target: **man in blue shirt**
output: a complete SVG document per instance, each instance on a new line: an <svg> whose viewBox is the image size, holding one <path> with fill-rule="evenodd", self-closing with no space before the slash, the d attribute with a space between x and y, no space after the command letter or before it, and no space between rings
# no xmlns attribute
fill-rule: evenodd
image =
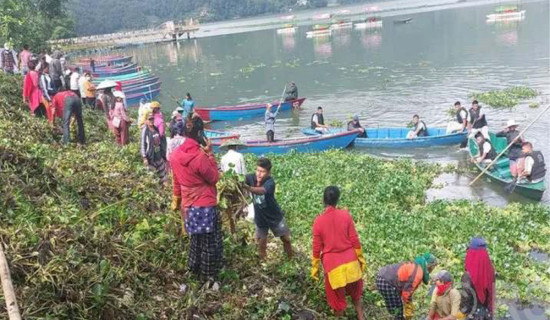
<svg viewBox="0 0 550 320"><path fill-rule="evenodd" d="M186 93L186 96L182 101L180 105L183 106L183 113L182 115L184 119L193 116L193 111L195 104L190 94L191 93Z"/></svg>
<svg viewBox="0 0 550 320"><path fill-rule="evenodd" d="M285 252L290 260L293 255L292 247L290 237L290 231L286 224L283 214L275 198L275 181L270 175L272 165L269 159L265 158L259 158L257 162L257 166L255 174L248 174L245 181L247 188L253 195L254 212L255 214L254 219L256 227L256 238L258 243L260 259L265 260L267 256L267 238L269 230L277 237L282 240Z"/></svg>

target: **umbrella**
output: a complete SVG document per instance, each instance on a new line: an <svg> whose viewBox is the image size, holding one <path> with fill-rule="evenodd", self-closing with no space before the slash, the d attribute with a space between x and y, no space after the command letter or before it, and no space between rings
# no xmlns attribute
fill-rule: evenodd
<svg viewBox="0 0 550 320"><path fill-rule="evenodd" d="M113 88L117 86L116 82L115 82L111 80L104 80L98 85L96 89L99 90L110 88Z"/></svg>

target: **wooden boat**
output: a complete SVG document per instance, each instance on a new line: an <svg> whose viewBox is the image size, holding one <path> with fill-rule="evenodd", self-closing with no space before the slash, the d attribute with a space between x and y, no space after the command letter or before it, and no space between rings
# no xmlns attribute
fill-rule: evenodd
<svg viewBox="0 0 550 320"><path fill-rule="evenodd" d="M396 24L405 24L409 23L414 19L412 18L406 18L404 19L398 19L393 21L395 25Z"/></svg>
<svg viewBox="0 0 550 320"><path fill-rule="evenodd" d="M123 88L141 86L150 84L158 82L160 78L158 77L147 77L149 78L145 78L133 80L119 81L121 83Z"/></svg>
<svg viewBox="0 0 550 320"><path fill-rule="evenodd" d="M312 30L306 32L306 36L309 38L319 36L327 36L331 34L331 30L330 26L326 25L315 25L312 29Z"/></svg>
<svg viewBox="0 0 550 320"><path fill-rule="evenodd" d="M520 20L525 19L525 10L518 10L517 6L503 6L496 8L495 13L487 15L487 22L509 21Z"/></svg>
<svg viewBox="0 0 550 320"><path fill-rule="evenodd" d="M354 25L355 29L361 30L382 28L383 24L381 17L370 17L363 22L359 22Z"/></svg>
<svg viewBox="0 0 550 320"><path fill-rule="evenodd" d="M144 98L150 101L151 101L157 97L160 93L160 88L153 90L144 92L127 94L126 97L127 105L129 106L133 106L138 105L141 98Z"/></svg>
<svg viewBox="0 0 550 320"><path fill-rule="evenodd" d="M233 106L222 106L209 108L201 107L197 107L193 110L205 121L227 121L256 118L264 116L267 103L261 104L248 104ZM306 98L297 98L299 99L283 102L280 107L280 111L288 111L294 108L299 108L303 103ZM271 103L276 108L280 102L276 101Z"/></svg>
<svg viewBox="0 0 550 320"><path fill-rule="evenodd" d="M94 82L96 81L100 82L104 80L123 81L141 79L139 78L144 78L153 76L153 74L147 71L140 71L132 73L122 75L104 76L96 77L94 78Z"/></svg>
<svg viewBox="0 0 550 320"><path fill-rule="evenodd" d="M210 130L206 129L208 130L204 130L204 134L206 137L214 142L217 141L222 141L233 139L238 139L240 138L240 134L232 133L224 131L214 130Z"/></svg>
<svg viewBox="0 0 550 320"><path fill-rule="evenodd" d="M158 89L161 87L161 81L158 81L154 83L140 85L136 86L124 86L123 84L122 90L126 95L136 93L147 93L150 91Z"/></svg>
<svg viewBox="0 0 550 320"><path fill-rule="evenodd" d="M490 169L486 171L484 175L492 181L500 185L504 186L512 182L512 176L509 169L509 159L506 155L502 155ZM520 183L515 186L514 192L528 198L540 201L546 188L545 185L545 180L535 183ZM506 148L507 144L507 139L502 137L498 137L494 134L490 132L491 142L497 153L498 154ZM469 139L468 144L468 149L471 157L476 156L479 152L478 146L474 139ZM477 168L481 171L485 168L483 164L475 164Z"/></svg>
<svg viewBox="0 0 550 320"><path fill-rule="evenodd" d="M293 139L275 140L277 141L271 143L264 141L249 141L245 143L245 147L239 152L246 153L251 153L259 155L271 153L281 154L291 152L289 151L304 152L318 152L331 149L345 148L351 144L358 134L358 131L340 132L342 133L329 134L321 136ZM217 141L213 143L214 151L219 152L222 141Z"/></svg>
<svg viewBox="0 0 550 320"><path fill-rule="evenodd" d="M296 32L296 27L292 24L285 24L283 28L277 29L277 33L280 34L292 34Z"/></svg>
<svg viewBox="0 0 550 320"><path fill-rule="evenodd" d="M130 63L132 59L132 56L124 56L117 55L113 56L107 56L95 57L94 60L96 66L105 66L109 64L112 65L122 64L126 63ZM90 62L90 58L81 58L78 63L84 65L88 65L89 67Z"/></svg>
<svg viewBox="0 0 550 320"><path fill-rule="evenodd" d="M411 128L367 128L367 132L368 138L358 138L354 141L355 146L374 148L417 148L452 145L460 144L466 137L466 132L450 134L446 134L446 128L428 128L428 136L424 137L418 137L414 139L407 139L406 137ZM310 128L306 128L301 131L307 135L321 135L320 133ZM329 134L345 131L341 128L329 129Z"/></svg>
<svg viewBox="0 0 550 320"><path fill-rule="evenodd" d="M121 75L125 75L135 73L141 70L141 68L135 65L131 65L133 66L129 66L121 68L115 68L107 70L96 70L96 72L92 74L95 77L109 77Z"/></svg>

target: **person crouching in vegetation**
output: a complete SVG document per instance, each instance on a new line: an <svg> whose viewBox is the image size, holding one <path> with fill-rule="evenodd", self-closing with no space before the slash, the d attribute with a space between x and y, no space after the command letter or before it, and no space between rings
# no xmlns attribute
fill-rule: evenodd
<svg viewBox="0 0 550 320"><path fill-rule="evenodd" d="M313 226L313 250L311 275L315 280L319 280L319 266L322 259L326 297L328 303L337 316L342 316L347 307L346 295L350 295L357 313L357 320L365 319L362 302L363 285L362 274L366 267L366 263L352 217L348 211L336 208L340 195L339 189L334 186L330 186L325 189L323 199L325 207L325 211L316 217Z"/></svg>
<svg viewBox="0 0 550 320"><path fill-rule="evenodd" d="M461 295L459 291L454 288L452 276L448 271L442 270L435 276L436 288L433 292L429 311L428 320L460 320L465 319L465 315L460 312Z"/></svg>
<svg viewBox="0 0 550 320"><path fill-rule="evenodd" d="M190 271L204 280L215 280L223 264L223 238L221 222L221 217L217 209L217 192L216 187L219 177L218 167L212 149L211 142L202 138L202 120L199 118L187 119L185 125L185 133L186 137L184 143L171 154L170 161L173 173L173 195L176 203L180 203L182 216L185 222L185 228L190 237L190 244L188 260L188 267Z"/></svg>
<svg viewBox="0 0 550 320"><path fill-rule="evenodd" d="M142 130L141 137L141 147L140 149L144 164L156 172L161 182L166 182L166 142L165 138L161 136L158 129L154 123L154 115L150 112L147 116L147 121L145 126Z"/></svg>
<svg viewBox="0 0 550 320"><path fill-rule="evenodd" d="M421 283L428 284L430 279L429 273L435 268L437 261L435 257L429 252L415 258L414 262L404 262L386 266L381 268L377 276L376 282L379 292L383 296L388 312L393 316L395 320L413 319L414 315L414 306L412 300L413 293L419 287Z"/></svg>
<svg viewBox="0 0 550 320"><path fill-rule="evenodd" d="M270 229L274 235L282 240L285 252L290 260L293 254L290 236L290 231L286 223L282 212L275 198L275 181L270 175L272 167L270 160L266 158L258 158L257 165L255 173L247 175L245 181L247 188L253 195L254 211L255 212L254 219L256 227L256 237L258 244L260 259L265 260L267 256L267 237Z"/></svg>

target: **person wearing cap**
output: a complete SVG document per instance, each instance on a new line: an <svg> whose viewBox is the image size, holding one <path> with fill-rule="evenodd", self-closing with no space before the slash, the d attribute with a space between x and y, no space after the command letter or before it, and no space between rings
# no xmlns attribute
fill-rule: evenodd
<svg viewBox="0 0 550 320"><path fill-rule="evenodd" d="M155 125L155 118L152 112L146 115L147 122L141 132L141 141L140 150L143 162L146 166L157 174L161 183L165 183L167 170L166 169L166 140L161 135L158 128Z"/></svg>
<svg viewBox="0 0 550 320"><path fill-rule="evenodd" d="M446 134L449 134L458 132L462 132L468 128L469 118L469 114L466 108L461 106L460 100L454 103L454 108L456 116L456 121L454 120L447 125Z"/></svg>
<svg viewBox="0 0 550 320"><path fill-rule="evenodd" d="M522 157L522 147L523 139L520 135L520 133L517 129L518 125L516 124L515 120L511 119L512 120L508 120L507 125L504 130L496 134L497 137L505 137L507 140L507 145L511 145L508 150L509 166L513 178L517 178L517 164L518 160Z"/></svg>
<svg viewBox="0 0 550 320"><path fill-rule="evenodd" d="M376 280L376 284L379 292L385 300L386 307L390 315L394 316L394 320L409 320L414 318L414 306L412 302L412 296L421 283L428 284L430 279L430 274L437 264L437 260L435 256L429 253L425 253L415 258L413 262L403 262L386 266L379 270Z"/></svg>
<svg viewBox="0 0 550 320"><path fill-rule="evenodd" d="M265 119L265 126L267 141L270 142L274 142L274 126L278 113L278 109L274 112L272 112L272 104L268 103L266 106Z"/></svg>
<svg viewBox="0 0 550 320"><path fill-rule="evenodd" d="M362 127L359 121L359 116L356 114L355 114L350 122L349 121L347 125L347 129L348 131L359 130L360 132L361 133L357 136L360 138L368 138L365 128Z"/></svg>
<svg viewBox="0 0 550 320"><path fill-rule="evenodd" d="M482 133L486 140L490 140L488 125L485 114L477 100L473 100L472 107L469 111L470 118L468 130L469 136L471 138L475 137L478 132Z"/></svg>
<svg viewBox="0 0 550 320"><path fill-rule="evenodd" d="M182 115L184 119L185 118L192 117L195 104L190 94L191 93L186 93L186 95L185 97L180 104L182 106L184 110Z"/></svg>
<svg viewBox="0 0 550 320"><path fill-rule="evenodd" d="M413 117L413 129L407 133L407 139L413 139L419 137L424 137L428 135L428 130L426 125L424 121L419 119L419 115L415 114Z"/></svg>
<svg viewBox="0 0 550 320"><path fill-rule="evenodd" d="M463 295L465 295L462 300L461 305L461 309L462 313L470 315L474 319L491 319L494 312L495 292L495 270L491 261L487 248L487 243L483 238L475 237L471 241L466 253L465 262L465 272L462 278Z"/></svg>
<svg viewBox="0 0 550 320"><path fill-rule="evenodd" d="M450 320L465 319L465 315L460 311L461 295L459 291L454 288L452 275L448 271L442 270L436 275L435 280L436 288L432 295L428 317L428 320Z"/></svg>
<svg viewBox="0 0 550 320"><path fill-rule="evenodd" d="M161 107L160 103L157 101L152 101L150 105L151 110L154 118L154 124L155 126L158 130L161 136L161 137L165 137L165 126L164 117L160 109Z"/></svg>
<svg viewBox="0 0 550 320"><path fill-rule="evenodd" d="M316 113L313 114L311 118L311 129L313 129L319 133L323 134L324 133L328 133L328 126L324 124L323 108L320 105L317 109Z"/></svg>
<svg viewBox="0 0 550 320"><path fill-rule="evenodd" d="M129 127L132 121L127 114L124 105L123 101L124 95L119 91L115 91L113 94L115 98L114 106L109 112L109 117L111 120L111 127L115 136L115 140L121 147L129 143Z"/></svg>
<svg viewBox="0 0 550 320"><path fill-rule="evenodd" d="M366 261L363 255L362 249L351 214L345 209L336 208L340 197L340 190L335 186L330 186L324 189L323 200L325 208L323 212L315 218L312 230L313 237L312 250L312 262L311 275L315 280L319 281L319 267L322 261L325 289L327 302L334 311L336 316L342 317L347 307L346 295L350 295L357 314L357 319L361 320L365 319L362 302L363 286L362 275L366 268Z"/></svg>
<svg viewBox="0 0 550 320"><path fill-rule="evenodd" d="M233 170L237 174L241 175L245 175L247 174L244 156L236 150L244 145L244 144L237 139L231 139L224 142L221 146L222 149L227 149L227 153L221 158L221 168L223 172L228 172L226 171Z"/></svg>
<svg viewBox="0 0 550 320"><path fill-rule="evenodd" d="M298 89L294 81L291 81L286 91L285 102L288 101L294 100L298 98Z"/></svg>
<svg viewBox="0 0 550 320"><path fill-rule="evenodd" d="M9 74L13 74L18 72L17 63L17 55L15 51L11 49L11 45L7 42L4 44L4 48L0 51L0 69L6 73Z"/></svg>
<svg viewBox="0 0 550 320"><path fill-rule="evenodd" d="M478 149L478 155L471 158L472 162L480 164L487 164L493 161L497 154L490 140L486 140L484 136L481 132L478 132L475 137Z"/></svg>
<svg viewBox="0 0 550 320"><path fill-rule="evenodd" d="M523 142L522 147L522 152L523 156L518 162L518 176L521 180L522 183L536 183L544 180L546 173L545 162L543 154L539 151L533 151L533 147L532 143L528 142Z"/></svg>
<svg viewBox="0 0 550 320"><path fill-rule="evenodd" d="M95 107L96 93L96 88L92 81L92 77L90 73L86 73L85 76L86 81L84 83L84 89L86 101L86 105L87 105L92 108ZM107 109L105 105L102 107L106 108L107 113L110 108L108 108Z"/></svg>

